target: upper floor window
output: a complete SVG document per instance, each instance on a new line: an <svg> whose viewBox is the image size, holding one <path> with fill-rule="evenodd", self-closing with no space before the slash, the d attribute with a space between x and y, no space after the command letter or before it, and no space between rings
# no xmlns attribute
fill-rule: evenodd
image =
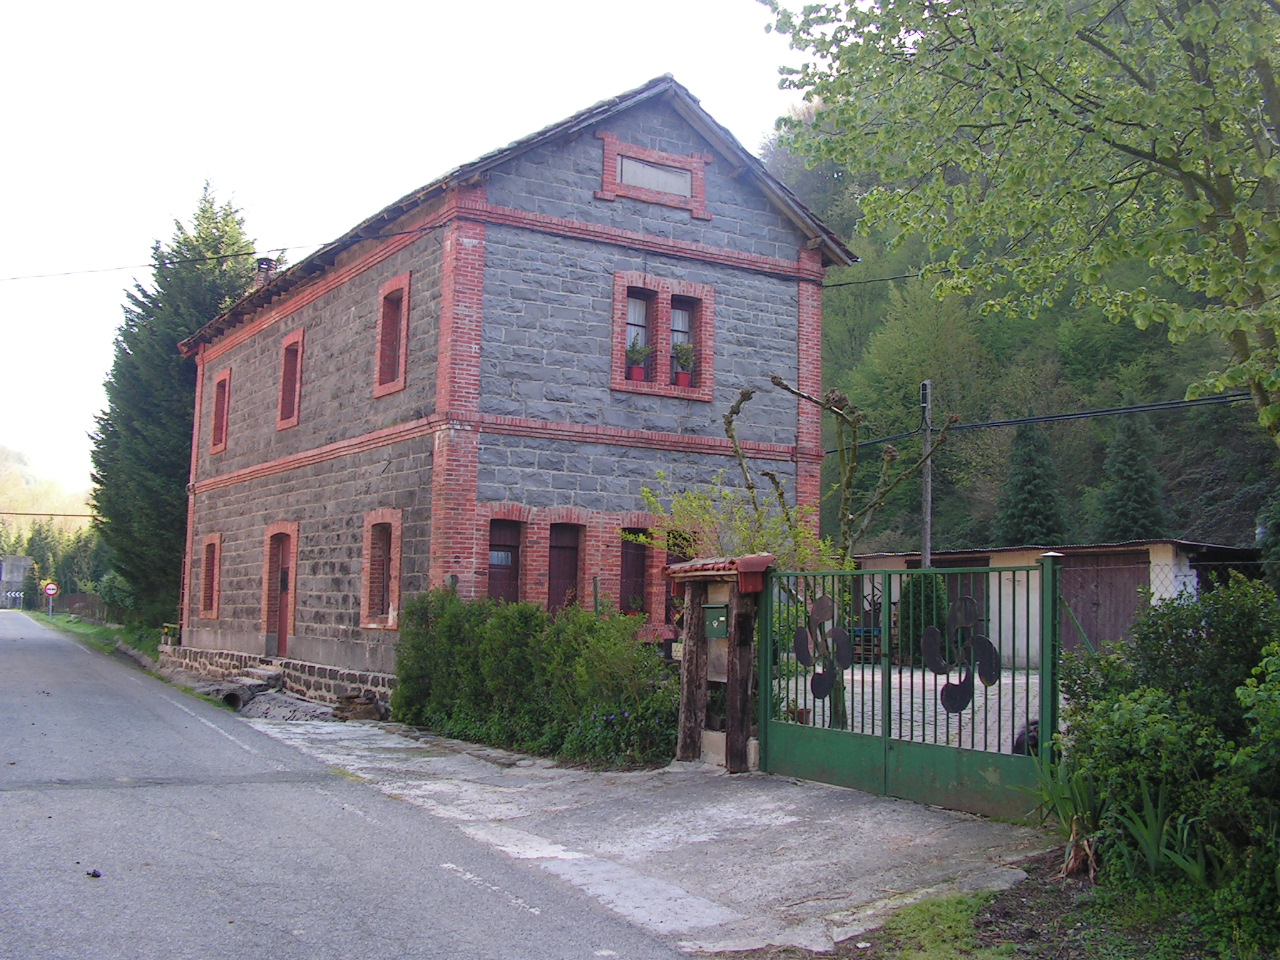
<svg viewBox="0 0 1280 960"><path fill-rule="evenodd" d="M374 396L378 397L404 389L406 381L410 274L406 273L386 282L380 290L380 309L377 332Z"/></svg>
<svg viewBox="0 0 1280 960"><path fill-rule="evenodd" d="M598 131L597 135L603 142L602 187L594 193L597 199L612 201L620 196L688 210L693 218L711 219L706 205L705 168L712 158L704 154L680 155L667 153L624 142L612 133Z"/></svg>
<svg viewBox="0 0 1280 960"><path fill-rule="evenodd" d="M301 390L301 370L303 341L304 335L302 330L297 330L285 337L282 344L280 386L277 429L284 429L298 425Z"/></svg>
<svg viewBox="0 0 1280 960"><path fill-rule="evenodd" d="M614 363L611 384L614 389L661 394L709 402L713 395L714 371L714 287L656 277L635 272L615 273L614 294Z"/></svg>
<svg viewBox="0 0 1280 960"><path fill-rule="evenodd" d="M217 374L214 383L212 422L210 444L210 454L221 453L227 446L231 370L229 368Z"/></svg>
<svg viewBox="0 0 1280 960"><path fill-rule="evenodd" d="M625 340L627 356L627 379L634 381L644 381L650 379L650 358L654 349L650 332L651 313L654 298L651 292L637 288L627 288Z"/></svg>
<svg viewBox="0 0 1280 960"><path fill-rule="evenodd" d="M361 609L361 627L376 629L393 629L397 628L400 587L400 562L402 538L401 511L396 509L382 509L366 514L364 532Z"/></svg>

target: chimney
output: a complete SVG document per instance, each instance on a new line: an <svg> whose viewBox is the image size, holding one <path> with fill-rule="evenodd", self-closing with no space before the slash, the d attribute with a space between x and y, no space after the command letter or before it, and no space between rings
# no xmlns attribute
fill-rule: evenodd
<svg viewBox="0 0 1280 960"><path fill-rule="evenodd" d="M256 263L257 268L257 272L254 284L255 289L263 287L269 283L273 278L276 267L276 260L269 258L259 258Z"/></svg>

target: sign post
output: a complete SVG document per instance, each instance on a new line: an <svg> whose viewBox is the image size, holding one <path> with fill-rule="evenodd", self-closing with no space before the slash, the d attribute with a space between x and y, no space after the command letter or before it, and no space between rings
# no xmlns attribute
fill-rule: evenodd
<svg viewBox="0 0 1280 960"><path fill-rule="evenodd" d="M50 581L45 584L43 589L45 594L48 598L48 615L52 618L52 607L53 599L60 591L59 585L55 581Z"/></svg>

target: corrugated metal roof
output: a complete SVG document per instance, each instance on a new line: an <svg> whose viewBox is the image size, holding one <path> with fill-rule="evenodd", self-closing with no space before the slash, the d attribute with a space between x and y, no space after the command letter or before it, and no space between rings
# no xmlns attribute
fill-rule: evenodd
<svg viewBox="0 0 1280 960"><path fill-rule="evenodd" d="M177 345L183 355L192 355L201 343L207 343L332 266L340 254L356 244L379 237L383 229L413 209L454 186L468 182L495 166L556 138L570 135L651 99L664 97L701 135L745 173L753 177L768 196L811 240L811 244L822 250L826 263L846 265L859 261L843 242L724 128L702 108L697 98L667 74L628 92L600 102L572 116L463 165L398 200L251 293Z"/></svg>
<svg viewBox="0 0 1280 960"><path fill-rule="evenodd" d="M1157 544L1169 544L1193 550L1210 550L1233 551L1244 553L1256 552L1256 548L1237 547L1177 539L1152 539L1104 543L1056 544L1049 545L1039 544L999 547L977 547L958 550L932 551L933 557L950 557L994 554L1035 550L1046 551L1063 551L1072 553L1089 552L1112 552ZM856 555L855 559L887 558L894 557L914 558L920 556L920 551L886 552Z"/></svg>

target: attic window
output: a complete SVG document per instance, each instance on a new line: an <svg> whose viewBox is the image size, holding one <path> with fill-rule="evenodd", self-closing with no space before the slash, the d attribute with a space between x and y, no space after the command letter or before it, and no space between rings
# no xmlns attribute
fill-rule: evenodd
<svg viewBox="0 0 1280 960"><path fill-rule="evenodd" d="M686 156L662 152L622 141L615 134L598 131L596 135L603 143L602 181L600 189L595 192L596 199L611 201L623 197L688 210L693 218L711 220L706 203L706 165L713 160L710 156L696 153Z"/></svg>
<svg viewBox="0 0 1280 960"><path fill-rule="evenodd" d="M618 183L685 197L692 197L692 173L688 170L650 163L627 156L618 156Z"/></svg>

